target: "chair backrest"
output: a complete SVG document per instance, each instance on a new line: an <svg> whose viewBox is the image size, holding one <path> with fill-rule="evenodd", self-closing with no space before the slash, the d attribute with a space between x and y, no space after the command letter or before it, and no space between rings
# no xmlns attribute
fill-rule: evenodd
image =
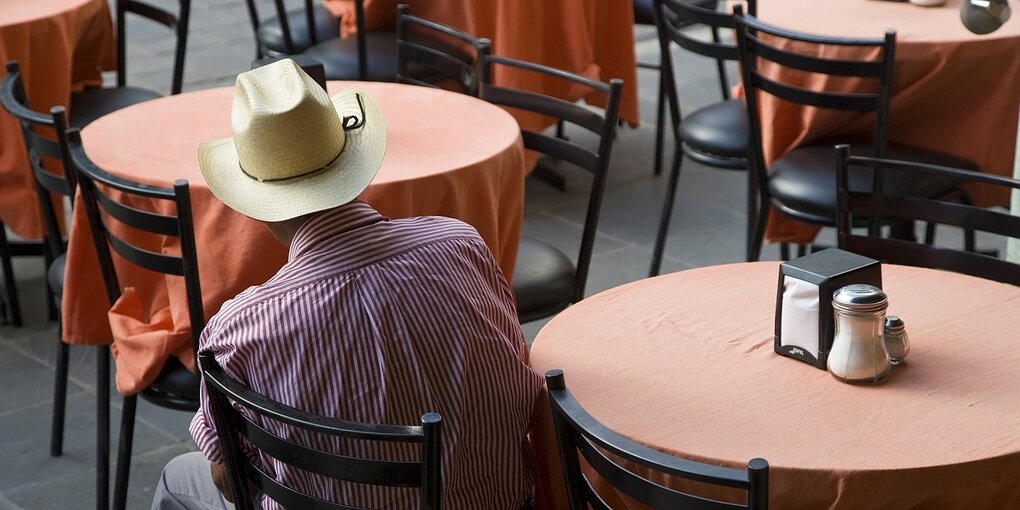
<svg viewBox="0 0 1020 510"><path fill-rule="evenodd" d="M237 508L244 510L253 508L247 482L251 481L264 494L286 508L306 508L352 510L359 508L324 500L304 492L300 488L284 486L250 458L245 452L242 441L262 453L295 468L336 480L379 486L420 488L420 509L439 510L441 498L441 417L433 412L421 416L421 426L404 426L357 423L310 414L260 395L227 374L217 363L211 352L201 352L198 359L225 461L231 480ZM301 434L277 435L267 421L322 437L420 445L421 451L420 461L401 461L369 459L332 453L293 440Z"/></svg>
<svg viewBox="0 0 1020 510"><path fill-rule="evenodd" d="M75 128L67 131L67 139L70 165L75 172L109 302L111 306L120 298L122 288L112 256L114 252L124 261L149 271L184 277L193 348L197 354L199 336L205 324L193 226L189 187L188 182L182 179L176 180L171 189L139 183L108 173L90 160L83 147L79 130ZM139 245L123 234L130 231L138 232L150 240L154 236L178 237L181 255L158 253ZM172 215L158 212L172 204L175 211Z"/></svg>
<svg viewBox="0 0 1020 510"><path fill-rule="evenodd" d="M482 59L479 97L491 103L548 116L554 120L572 124L598 135L598 148L594 151L577 143L540 132L522 129L524 147L572 164L591 173L593 178L575 275L575 303L583 297L601 209L601 205L618 117L623 81L613 78L608 84L561 70L537 64L489 54ZM532 91L519 90L492 84L492 65L502 65L541 75L549 81L564 80L579 89L606 96L606 106L602 112L559 98Z"/></svg>
<svg viewBox="0 0 1020 510"><path fill-rule="evenodd" d="M365 80L368 75L368 66L366 25L364 15L364 0L353 0L355 12L358 70L359 79ZM300 53L294 41L290 24L291 19L287 14L287 7L284 0L273 0L273 4L283 37L285 52L289 55ZM316 27L315 11L316 2L322 0L303 0L304 17L309 39L309 47L319 43ZM258 29L261 22L256 6L255 0L246 0L250 18L256 39L258 39Z"/></svg>
<svg viewBox="0 0 1020 510"><path fill-rule="evenodd" d="M657 14L656 19L662 55L670 54L669 50L672 43L690 52L717 60L722 99L730 99L730 90L724 61L738 61L739 55L736 43L724 42L720 35L720 28L728 32L735 27L734 14L718 11L715 2L693 2L689 0L654 0ZM672 90L675 90L675 78L672 59L662 59L663 70ZM692 30L688 27L708 28L712 40L706 40L699 36L700 30ZM756 14L756 0L746 0L747 13Z"/></svg>
<svg viewBox="0 0 1020 510"><path fill-rule="evenodd" d="M455 85L460 92L474 96L478 96L479 80L478 76L481 59L490 52L491 42L486 38L478 39L467 33L427 19L411 15L409 6L402 4L398 6L397 31L397 82L436 87L450 83ZM415 63L420 69L414 69Z"/></svg>
<svg viewBox="0 0 1020 510"><path fill-rule="evenodd" d="M18 62L12 61L6 63L6 75L0 87L0 102L5 110L19 121L21 127L45 228L47 250L53 259L65 251L58 213L53 200L68 197L72 205L77 187L73 171L67 171L67 149L65 136L66 122L65 109L61 106L53 107L48 115L30 109L23 87ZM57 173L52 170L58 164L62 173Z"/></svg>
<svg viewBox="0 0 1020 510"><path fill-rule="evenodd" d="M850 191L848 175L852 166L861 166L916 173L919 180L935 176L957 180L959 184L977 184L1015 191L1020 189L1020 180L948 167L912 162L867 157L851 156L849 146L841 145L836 147L837 173L837 221L838 243L840 248L886 262L947 270L1020 286L1020 265L978 251L962 251L909 240L883 237L875 226L897 220L914 220L1003 236L1007 238L1020 239L1020 217L1005 211L976 207L964 200L960 202L914 196L901 196L879 190L870 192ZM864 223L872 225L865 234L854 233L851 226Z"/></svg>
<svg viewBox="0 0 1020 510"><path fill-rule="evenodd" d="M733 510L737 509L764 510L768 504L768 462L758 457L749 461L745 470L720 467L679 458L649 448L627 439L598 422L575 399L566 387L562 370L556 369L545 373L552 416L571 510L583 510L589 508L608 508L582 472L578 454L584 458L588 466L623 494L655 509ZM747 492L746 505L717 501L663 486L619 465L613 456L650 471L700 483L738 489Z"/></svg>
<svg viewBox="0 0 1020 510"><path fill-rule="evenodd" d="M179 8L176 14L164 8L137 0L116 0L116 9L118 66L117 75L117 87L123 87L126 83L127 70L126 47L127 43L125 22L127 13L132 13L168 27L175 33L175 42L174 62L172 75L171 94L179 94L182 88L184 65L190 14L191 0L177 0Z"/></svg>
<svg viewBox="0 0 1020 510"><path fill-rule="evenodd" d="M742 79L750 120L749 160L757 183L765 183L766 166L762 144L763 123L759 106L761 94L766 93L781 100L809 107L874 114L873 135L874 157L884 156L888 127L888 107L894 63L895 31L889 29L882 38L842 38L799 33L767 24L750 15L744 14L739 4L733 9L736 14L736 31ZM854 86L852 93L840 89L848 80L855 80L872 86ZM815 90L805 88L797 83L808 80L829 85ZM780 78L780 69L790 70L785 75L789 81ZM879 170L877 182L883 182ZM764 194L764 187L759 185L760 192ZM849 55L861 55L857 59Z"/></svg>

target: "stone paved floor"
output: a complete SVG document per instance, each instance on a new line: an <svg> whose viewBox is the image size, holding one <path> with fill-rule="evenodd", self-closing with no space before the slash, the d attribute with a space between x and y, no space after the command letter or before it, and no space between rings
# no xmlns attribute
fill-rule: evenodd
<svg viewBox="0 0 1020 510"><path fill-rule="evenodd" d="M18 259L16 267L27 325L19 329L0 327L0 459L0 510L71 509L94 508L94 456L95 348L72 347L65 453L56 459L47 455L56 328L45 316L41 261ZM643 122L637 129L621 129L616 143L588 288L590 294L646 276L659 211L664 195L665 178L651 175L656 73L643 70L638 74ZM740 261L744 252L745 173L711 170L689 161L685 165L663 271ZM185 76L185 91L232 84L235 74L247 69L254 53L250 27L242 0L203 0L194 2ZM160 409L141 401L139 405L128 508L148 508L154 484L164 463L175 455L195 448L187 432L190 415ZM569 191L564 194L530 178L527 186L525 235L546 240L575 253L584 217L586 180L569 175ZM172 45L161 27L142 22L129 25L128 82L168 93ZM717 100L717 85L712 63L695 57L675 56L685 109ZM658 53L651 31L638 29L636 50L640 60L653 61ZM530 342L544 322L524 327ZM112 422L118 424L120 400L115 394ZM764 258L777 258L777 249L768 246ZM832 240L831 232L823 232L821 242ZM111 439L116 445L116 425ZM259 0L267 8L269 0Z"/></svg>

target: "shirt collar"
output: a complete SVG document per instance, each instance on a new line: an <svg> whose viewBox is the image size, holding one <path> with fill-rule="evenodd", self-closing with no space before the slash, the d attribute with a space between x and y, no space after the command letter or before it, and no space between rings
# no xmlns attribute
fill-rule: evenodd
<svg viewBox="0 0 1020 510"><path fill-rule="evenodd" d="M365 202L356 200L335 208L316 213L299 227L290 245L288 256L288 260L292 260L316 246L323 239L332 238L377 222L389 220Z"/></svg>

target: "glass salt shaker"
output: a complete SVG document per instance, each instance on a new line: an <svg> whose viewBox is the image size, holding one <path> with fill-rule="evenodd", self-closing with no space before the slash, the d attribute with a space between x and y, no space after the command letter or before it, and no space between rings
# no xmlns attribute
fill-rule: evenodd
<svg viewBox="0 0 1020 510"><path fill-rule="evenodd" d="M894 365L902 364L910 349L908 335L906 331L904 322L897 316L889 315L885 320L883 339L887 351L890 357L890 361Z"/></svg>
<svg viewBox="0 0 1020 510"><path fill-rule="evenodd" d="M871 285L853 284L841 288L834 293L832 301L835 323L833 344L828 354L827 367L830 373L839 380L852 383L877 381L888 374L891 365L883 340L885 314L888 302L886 294L880 289Z"/></svg>

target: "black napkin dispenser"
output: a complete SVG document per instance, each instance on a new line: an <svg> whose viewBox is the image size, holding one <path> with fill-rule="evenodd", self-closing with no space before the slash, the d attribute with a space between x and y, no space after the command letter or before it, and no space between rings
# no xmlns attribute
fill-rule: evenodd
<svg viewBox="0 0 1020 510"><path fill-rule="evenodd" d="M827 369L827 357L833 341L835 324L832 303L833 293L844 286L852 284L868 284L882 288L881 266L879 261L839 249L831 248L782 263L779 272L775 321L774 350L778 354L803 361L823 370Z"/></svg>

